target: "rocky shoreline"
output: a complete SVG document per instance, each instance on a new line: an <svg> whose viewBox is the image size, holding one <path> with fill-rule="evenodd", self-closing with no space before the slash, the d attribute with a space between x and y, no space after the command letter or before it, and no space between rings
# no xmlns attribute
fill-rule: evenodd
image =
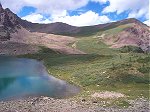
<svg viewBox="0 0 150 112"><path fill-rule="evenodd" d="M150 102L149 100L142 98L141 98L134 100L129 100L131 106L130 106L126 108L114 106L106 107L100 106L102 105L98 103L100 102L94 102L86 101L80 100L82 101L77 101L71 98L69 99L55 99L47 97L33 97L31 98L22 99L7 101L1 101L0 104L0 112L149 112L150 108L149 106Z"/></svg>

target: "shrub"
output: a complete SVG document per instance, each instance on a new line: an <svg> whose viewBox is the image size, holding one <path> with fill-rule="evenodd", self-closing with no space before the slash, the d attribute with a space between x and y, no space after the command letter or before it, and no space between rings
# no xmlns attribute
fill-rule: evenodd
<svg viewBox="0 0 150 112"><path fill-rule="evenodd" d="M142 68L138 68L138 71L142 73L150 73L150 67L140 67Z"/></svg>
<svg viewBox="0 0 150 112"><path fill-rule="evenodd" d="M131 52L136 53L144 53L144 52L140 47L134 46L125 46L120 48L120 52L125 53Z"/></svg>

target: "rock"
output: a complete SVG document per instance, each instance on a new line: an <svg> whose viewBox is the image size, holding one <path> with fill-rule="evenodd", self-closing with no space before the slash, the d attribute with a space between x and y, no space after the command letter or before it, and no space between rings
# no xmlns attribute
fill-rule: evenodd
<svg viewBox="0 0 150 112"><path fill-rule="evenodd" d="M4 11L4 10L2 6L0 2L0 13Z"/></svg>
<svg viewBox="0 0 150 112"><path fill-rule="evenodd" d="M83 99L82 98L82 102L85 102L87 100Z"/></svg>
<svg viewBox="0 0 150 112"><path fill-rule="evenodd" d="M99 103L97 101L93 101L93 103Z"/></svg>

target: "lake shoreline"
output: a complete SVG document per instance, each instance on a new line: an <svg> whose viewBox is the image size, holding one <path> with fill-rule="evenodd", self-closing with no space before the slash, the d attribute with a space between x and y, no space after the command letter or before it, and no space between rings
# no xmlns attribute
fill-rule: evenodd
<svg viewBox="0 0 150 112"><path fill-rule="evenodd" d="M64 98L73 96L79 93L80 92L80 88L70 84L67 82L54 77L53 75L49 74L48 73L46 68L42 62L38 60L33 59L23 58L0 56L0 81L0 100L6 100L31 96L46 96L54 98Z"/></svg>
<svg viewBox="0 0 150 112"><path fill-rule="evenodd" d="M0 112L111 112L109 111L118 112L128 112L132 111L137 112L148 112L149 110L149 105L150 101L146 99L142 98L141 98L134 100L130 100L131 106L130 106L126 108L114 106L106 107L101 106L100 104L88 101L77 101L72 98L66 99L56 99L48 97L30 97L28 98L15 100L9 101L4 101L6 102L0 101Z"/></svg>
<svg viewBox="0 0 150 112"><path fill-rule="evenodd" d="M14 112L111 112L109 111L118 112L128 112L132 111L137 112L147 112L150 110L149 103L150 103L149 99L142 97L138 96L140 97L134 96L136 97L123 98L123 102L126 101L130 104L130 105L124 108L117 105L105 106L106 105L100 102L105 102L105 100L104 99L96 100L90 99L92 94L93 94L94 89L90 89L90 90L83 90L83 94L82 92L81 95L77 95L76 97L65 99L55 99L48 97L32 97L25 99L15 100L4 102L0 102L0 108L1 108L0 112L9 112L7 111ZM49 57L48 59L44 57L40 57L39 59L38 55L36 59L36 57L20 56L22 57L20 58L25 57L32 59L35 59L43 63L46 68L46 72L47 71L51 70L51 66L49 66L44 62L49 62L46 60L52 59ZM65 74L62 73L65 73L61 71L61 74L63 75L59 75L60 72L56 72L56 71L52 69L52 75L57 78L64 80L70 83L70 80L71 78L65 77ZM78 85L77 81L73 81L72 83L76 85ZM91 91L90 92L86 97L87 92L87 91ZM118 101L121 103L120 99L116 99L116 101ZM98 90L98 92L100 91L101 93L101 90ZM133 91L129 92L132 93ZM130 94L131 96L133 95L131 94ZM129 99L131 98L132 100Z"/></svg>

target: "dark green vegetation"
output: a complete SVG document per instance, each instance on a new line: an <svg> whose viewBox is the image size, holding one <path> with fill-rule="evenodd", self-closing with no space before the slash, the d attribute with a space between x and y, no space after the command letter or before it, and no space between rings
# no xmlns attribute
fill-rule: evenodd
<svg viewBox="0 0 150 112"><path fill-rule="evenodd" d="M122 53L126 53L130 52L137 53L144 53L142 49L140 47L132 46L123 46L125 47L121 47L120 50Z"/></svg>

